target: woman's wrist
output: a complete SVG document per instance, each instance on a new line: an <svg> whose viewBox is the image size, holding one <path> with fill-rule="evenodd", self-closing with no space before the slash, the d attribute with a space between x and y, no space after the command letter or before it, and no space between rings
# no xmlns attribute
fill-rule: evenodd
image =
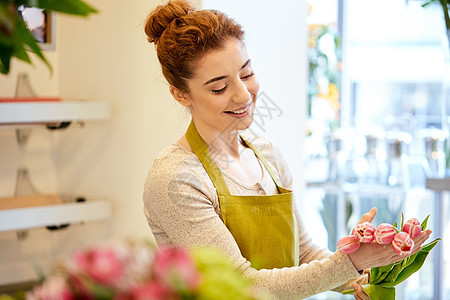
<svg viewBox="0 0 450 300"><path fill-rule="evenodd" d="M348 254L347 254L349 258L357 272L361 274L363 273L365 268L358 263L358 258L356 252Z"/></svg>

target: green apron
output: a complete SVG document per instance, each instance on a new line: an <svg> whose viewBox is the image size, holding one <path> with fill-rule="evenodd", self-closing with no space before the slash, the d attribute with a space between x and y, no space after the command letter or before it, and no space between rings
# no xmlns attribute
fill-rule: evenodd
<svg viewBox="0 0 450 300"><path fill-rule="evenodd" d="M231 195L219 169L209 152L207 145L198 132L192 120L186 134L187 140L195 153L203 165L216 189L224 223L233 236L243 256L250 261L252 267L256 269L266 269L298 266L299 261L298 248L298 232L294 212L294 204L292 192L282 187L267 161L250 142L243 140L255 153L270 174L278 189L279 194L258 196L248 195Z"/></svg>

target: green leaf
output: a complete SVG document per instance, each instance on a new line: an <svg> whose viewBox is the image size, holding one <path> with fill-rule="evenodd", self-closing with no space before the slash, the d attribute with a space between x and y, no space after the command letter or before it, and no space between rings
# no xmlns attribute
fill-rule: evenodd
<svg viewBox="0 0 450 300"><path fill-rule="evenodd" d="M50 70L52 73L52 67L43 54L36 41L29 30L26 27L25 23L22 21L18 21L17 24L17 32L24 44L25 44L29 47L31 52L35 53L47 66ZM16 48L15 50L16 50L13 55L19 58L23 58L23 53L20 48Z"/></svg>
<svg viewBox="0 0 450 300"><path fill-rule="evenodd" d="M9 70L9 66L7 70L6 68L3 64L3 63L0 62L0 73L3 74L8 74Z"/></svg>
<svg viewBox="0 0 450 300"><path fill-rule="evenodd" d="M371 281L376 281L379 277L381 275L380 270L378 267L374 267L376 268L371 268L370 270L369 283L373 282Z"/></svg>
<svg viewBox="0 0 450 300"><path fill-rule="evenodd" d="M398 275L399 275L403 268L402 263L402 261L398 261L400 262L395 263L393 268L389 271L387 276L381 281L378 283L387 282L391 282L395 281Z"/></svg>
<svg viewBox="0 0 450 300"><path fill-rule="evenodd" d="M381 274L381 271L377 279L376 280L374 279L375 280L370 279L369 283L372 284L378 284L382 282L386 279L387 275L388 277L390 273L390 271L385 271L387 272L382 272Z"/></svg>
<svg viewBox="0 0 450 300"><path fill-rule="evenodd" d="M92 287L92 291L94 298L94 299L101 300L106 300L113 299L114 297L114 291L112 288L97 284L94 284Z"/></svg>
<svg viewBox="0 0 450 300"><path fill-rule="evenodd" d="M435 246L435 245L442 239L438 238L433 241L429 243L424 246L423 245L421 251L428 251L428 252L432 250Z"/></svg>
<svg viewBox="0 0 450 300"><path fill-rule="evenodd" d="M403 230L404 222L404 215L402 211L401 213L401 224L399 229L400 231Z"/></svg>
<svg viewBox="0 0 450 300"><path fill-rule="evenodd" d="M10 62L13 51L12 48L10 48L0 47L0 71L2 74L6 74L9 72L10 66Z"/></svg>
<svg viewBox="0 0 450 300"><path fill-rule="evenodd" d="M409 266L415 259L418 253L419 252L417 252L413 254L402 261L402 265L404 269L405 268Z"/></svg>
<svg viewBox="0 0 450 300"><path fill-rule="evenodd" d="M373 268L371 270L369 281L370 284L376 284L380 282L387 276L388 276L390 270L394 267L394 263L384 266ZM374 271L375 275L376 276L372 276L372 271Z"/></svg>
<svg viewBox="0 0 450 300"><path fill-rule="evenodd" d="M404 268L393 282L384 282L379 284L380 286L387 287L393 287L397 285L405 280L414 273L418 271L422 266L426 258L431 250L437 243L440 239L437 239L427 245L417 252L417 255L413 261L408 267Z"/></svg>
<svg viewBox="0 0 450 300"><path fill-rule="evenodd" d="M424 220L421 225L422 229L422 231L426 230L428 220L430 216L429 214Z"/></svg>
<svg viewBox="0 0 450 300"><path fill-rule="evenodd" d="M395 264L394 263L384 266L378 267L381 273L382 271L382 273L390 271L394 266Z"/></svg>
<svg viewBox="0 0 450 300"><path fill-rule="evenodd" d="M31 63L31 61L28 54L23 45L17 45L16 50L15 48L14 56L23 61L28 62L26 63Z"/></svg>
<svg viewBox="0 0 450 300"><path fill-rule="evenodd" d="M378 285L368 284L370 285L366 285L362 286L368 295L371 300L391 300L395 299L395 288L391 287L390 288L384 287Z"/></svg>
<svg viewBox="0 0 450 300"><path fill-rule="evenodd" d="M394 222L393 226L398 232L397 226L397 222Z"/></svg>
<svg viewBox="0 0 450 300"><path fill-rule="evenodd" d="M249 295L249 289L251 285L251 281L243 278L240 273L236 270L232 263L226 255L218 250L211 248L193 248L189 252L202 276L202 280L198 289L197 300L216 299L220 300L237 299L244 299L242 300L253 299Z"/></svg>
<svg viewBox="0 0 450 300"><path fill-rule="evenodd" d="M348 289L350 290L345 290L341 292L344 296L345 295L354 294L355 292L355 290L353 289Z"/></svg>
<svg viewBox="0 0 450 300"><path fill-rule="evenodd" d="M89 14L99 12L95 8L80 0L38 0L36 6L48 10L60 12L70 14L84 16L88 16ZM29 0L25 2L36 2Z"/></svg>

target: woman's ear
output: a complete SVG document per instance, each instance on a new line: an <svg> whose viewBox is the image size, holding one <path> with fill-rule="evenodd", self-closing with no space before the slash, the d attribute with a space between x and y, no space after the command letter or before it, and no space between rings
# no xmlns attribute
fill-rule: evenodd
<svg viewBox="0 0 450 300"><path fill-rule="evenodd" d="M187 93L180 90L172 85L171 85L169 89L170 89L170 92L177 102L186 107L189 107L191 104L191 102L188 94Z"/></svg>

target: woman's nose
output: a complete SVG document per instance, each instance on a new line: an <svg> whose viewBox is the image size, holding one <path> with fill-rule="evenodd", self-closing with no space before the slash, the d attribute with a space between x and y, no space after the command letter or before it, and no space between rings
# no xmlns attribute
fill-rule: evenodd
<svg viewBox="0 0 450 300"><path fill-rule="evenodd" d="M240 79L235 86L236 86L235 90L234 91L233 99L232 99L234 102L238 102L245 103L249 102L251 98L251 94L248 89L244 82L243 83Z"/></svg>

